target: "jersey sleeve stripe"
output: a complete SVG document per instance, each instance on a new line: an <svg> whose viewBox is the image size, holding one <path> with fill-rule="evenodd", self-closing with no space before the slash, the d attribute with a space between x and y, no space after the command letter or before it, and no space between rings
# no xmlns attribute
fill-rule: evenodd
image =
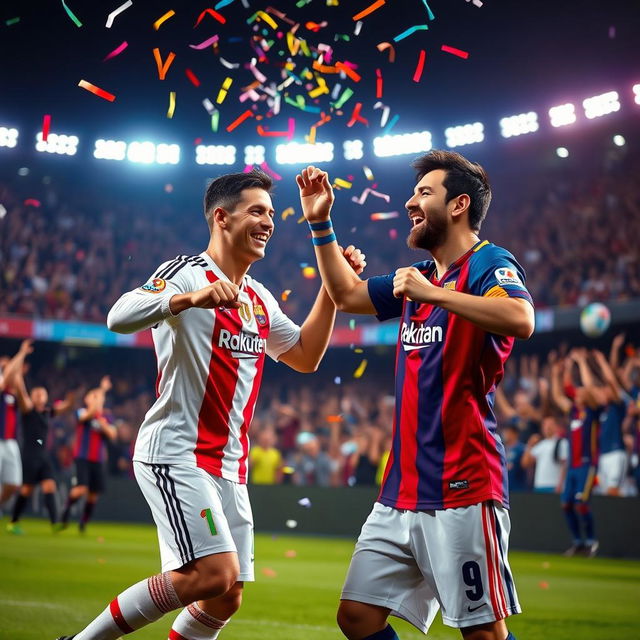
<svg viewBox="0 0 640 640"><path fill-rule="evenodd" d="M508 293L504 289L498 285L496 285L490 289L485 293L483 297L509 297Z"/></svg>

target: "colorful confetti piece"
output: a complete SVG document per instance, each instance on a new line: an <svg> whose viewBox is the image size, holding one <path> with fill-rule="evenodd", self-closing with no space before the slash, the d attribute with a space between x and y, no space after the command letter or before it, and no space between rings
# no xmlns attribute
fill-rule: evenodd
<svg viewBox="0 0 640 640"><path fill-rule="evenodd" d="M231 77L227 77L223 82L218 94L216 101L220 105L225 99L227 95L228 90L232 84L233 80Z"/></svg>
<svg viewBox="0 0 640 640"><path fill-rule="evenodd" d="M158 48L154 48L153 51L154 58L156 62L159 78L160 80L164 80L167 72L172 63L175 58L175 53L169 52L166 60L163 64L160 52Z"/></svg>
<svg viewBox="0 0 640 640"><path fill-rule="evenodd" d="M357 379L361 378L365 371L368 363L367 359L363 359L360 364L355 371L353 375L353 377Z"/></svg>
<svg viewBox="0 0 640 640"><path fill-rule="evenodd" d="M466 59L469 57L469 53L465 51L446 45L442 45L441 50L445 52L450 53L461 58Z"/></svg>
<svg viewBox="0 0 640 640"><path fill-rule="evenodd" d="M175 15L175 11L174 10L170 10L164 14L153 23L153 28L157 31L163 23Z"/></svg>
<svg viewBox="0 0 640 640"><path fill-rule="evenodd" d="M292 290L288 289L285 289L281 294L281 300L284 302L286 302L291 294Z"/></svg>
<svg viewBox="0 0 640 640"><path fill-rule="evenodd" d="M116 17L127 9L133 5L132 0L128 0L116 9L109 14L107 18L106 24L106 28L111 28Z"/></svg>
<svg viewBox="0 0 640 640"><path fill-rule="evenodd" d="M202 50L208 47L213 44L219 40L219 35L215 35L211 37L196 45L189 45L190 48L198 50Z"/></svg>
<svg viewBox="0 0 640 640"><path fill-rule="evenodd" d="M363 166L363 171L365 175L365 176L368 180L373 181L374 179L374 175L370 168L366 166Z"/></svg>
<svg viewBox="0 0 640 640"><path fill-rule="evenodd" d="M387 42L382 42L376 45L377 49L381 52L389 49L389 62L394 63L395 61L395 49L391 43Z"/></svg>
<svg viewBox="0 0 640 640"><path fill-rule="evenodd" d="M222 24L226 24L226 18L213 9L207 8L201 12L194 26L194 28L198 26L202 20L206 15L210 15L216 20Z"/></svg>
<svg viewBox="0 0 640 640"><path fill-rule="evenodd" d="M370 219L373 221L387 220L399 217L399 211L392 211L390 212L378 212L370 214Z"/></svg>
<svg viewBox="0 0 640 640"><path fill-rule="evenodd" d="M24 201L24 205L27 206L31 206L37 208L41 207L41 202L38 200L33 198L29 198Z"/></svg>
<svg viewBox="0 0 640 640"><path fill-rule="evenodd" d="M187 77L190 81L195 87L199 87L201 83L197 76L188 68L185 68L185 73Z"/></svg>
<svg viewBox="0 0 640 640"><path fill-rule="evenodd" d="M77 85L82 88L93 93L99 97L100 97L111 102L115 100L116 96L86 81L82 79Z"/></svg>
<svg viewBox="0 0 640 640"><path fill-rule="evenodd" d="M316 276L316 271L315 267L311 266L307 266L302 269L302 274L305 279L314 279Z"/></svg>
<svg viewBox="0 0 640 640"><path fill-rule="evenodd" d="M342 188L349 189L352 187L352 183L347 181L340 178L336 178L334 181L334 186L337 186Z"/></svg>
<svg viewBox="0 0 640 640"><path fill-rule="evenodd" d="M435 17L427 2L427 0L422 0L424 4L428 14L429 20L433 20L436 18Z"/></svg>
<svg viewBox="0 0 640 640"><path fill-rule="evenodd" d="M225 128L227 132L231 132L241 124L247 119L254 116L253 112L249 110L245 110L238 118Z"/></svg>
<svg viewBox="0 0 640 640"><path fill-rule="evenodd" d="M15 18L8 19L5 21L5 25L8 26L12 26L20 22L20 17L13 17Z"/></svg>
<svg viewBox="0 0 640 640"><path fill-rule="evenodd" d="M108 54L103 60L103 62L108 60L118 55L128 47L128 43L127 41L123 41L119 46Z"/></svg>
<svg viewBox="0 0 640 640"><path fill-rule="evenodd" d="M167 118L172 119L174 114L175 108L176 96L176 92L172 91L171 91L169 95L169 105L167 113Z"/></svg>
<svg viewBox="0 0 640 640"><path fill-rule="evenodd" d="M416 25L409 28L393 38L394 42L397 42L404 39L409 36L418 31L423 30L428 30L428 25L424 24L425 25Z"/></svg>
<svg viewBox="0 0 640 640"><path fill-rule="evenodd" d="M48 139L48 137L50 129L51 119L51 115L47 114L43 116L42 135L42 139L45 143Z"/></svg>
<svg viewBox="0 0 640 640"><path fill-rule="evenodd" d="M368 15L372 13L384 5L386 0L376 0L376 1L363 10L352 17L353 20L356 21L360 20Z"/></svg>
<svg viewBox="0 0 640 640"><path fill-rule="evenodd" d="M362 205L366 200L370 194L376 197L382 198L389 203L390 201L390 196L386 194L380 193L370 188L365 188L360 196L361 197L352 197L352 201L358 204Z"/></svg>
<svg viewBox="0 0 640 640"><path fill-rule="evenodd" d="M73 12L67 5L65 1L66 0L61 0L63 6L67 14L71 20L75 23L77 27L82 27L82 22L77 18Z"/></svg>
<svg viewBox="0 0 640 640"><path fill-rule="evenodd" d="M413 77L413 81L417 83L420 81L423 71L426 58L426 51L421 49L419 56L418 62Z"/></svg>
<svg viewBox="0 0 640 640"><path fill-rule="evenodd" d="M376 98L379 99L383 97L383 81L381 69L376 69Z"/></svg>

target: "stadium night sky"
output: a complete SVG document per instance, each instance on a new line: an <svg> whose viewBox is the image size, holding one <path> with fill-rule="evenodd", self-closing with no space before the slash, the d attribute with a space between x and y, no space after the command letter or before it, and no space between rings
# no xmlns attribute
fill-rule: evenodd
<svg viewBox="0 0 640 640"><path fill-rule="evenodd" d="M383 102L400 118L392 133L446 126L538 108L638 82L637 41L640 13L636 3L625 0L543 3L486 0L481 8L463 0L428 0L436 19L429 21L423 0L392 0L363 19L362 31L355 37L352 16L372 4L367 0L341 0L338 7L328 7L325 0L314 0L297 9L295 0L264 2L249 0L250 11L237 0L220 10L227 20L225 26L208 16L194 29L199 13L216 2L154 2L139 0L115 19L112 29L105 28L106 16L123 3L119 1L69 0L68 5L84 26L77 28L58 0L31 2L10 0L3 3L0 15L0 118L8 123L37 132L45 113L52 114L52 130L115 138L149 136L183 143L196 137L221 143L259 142L254 121L227 135L223 128L253 103L238 103L240 89L255 80L248 69L227 70L218 59L246 63L253 56L248 44L252 32L246 18L270 5L302 25L296 34L313 45L322 42L334 46L334 59L356 63L361 82L342 81L342 87L352 86L355 95L344 106L344 114L318 131L318 138L372 137L379 134L380 110L374 110L377 67L385 78ZM284 104L279 116L261 122L273 130L286 129L288 116L297 118L296 139L301 141L317 117ZM202 99L214 100L226 76L234 78L227 100L219 106L221 135L214 137ZM412 25L429 25L395 44L397 56L394 64L375 48L378 42L389 41ZM151 50L158 46L164 60L170 50L177 55L164 81L160 81ZM116 101L110 104L76 86L82 78L116 95ZM274 47L268 61L257 66L271 80L280 78L272 63L284 61ZM357 101L363 103L362 115L370 121L368 129L359 123L350 129L345 126ZM188 47L219 34L219 56L211 48L199 51ZM411 81L421 48L427 53L425 67L419 84ZM465 60L439 50L443 43L470 53ZM171 120L166 117L170 91L176 91L175 117ZM172 8L177 13L156 31L152 23ZM103 63L103 58L126 40L129 46L119 55ZM315 34L304 26L307 21L329 23ZM186 76L184 68L190 68L202 84L196 89ZM334 41L334 34L349 34L350 41ZM330 88L340 79L327 75ZM304 87L292 88L291 93L307 93ZM276 17L283 32L288 26ZM328 95L320 103L328 106Z"/></svg>

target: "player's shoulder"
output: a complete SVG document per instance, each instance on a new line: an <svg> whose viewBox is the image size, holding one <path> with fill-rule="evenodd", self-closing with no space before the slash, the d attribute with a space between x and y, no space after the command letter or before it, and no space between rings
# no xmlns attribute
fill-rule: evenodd
<svg viewBox="0 0 640 640"><path fill-rule="evenodd" d="M261 299L267 304L277 304L273 295L267 287L257 280L251 276L247 274L245 277L245 283L246 287L252 291Z"/></svg>
<svg viewBox="0 0 640 640"><path fill-rule="evenodd" d="M186 267L190 267L192 269L204 269L209 266L202 254L192 255L185 255L181 254L172 259L163 262L158 269L156 273L156 277L166 279L170 279L175 275Z"/></svg>
<svg viewBox="0 0 640 640"><path fill-rule="evenodd" d="M425 260L412 264L411 266L419 270L423 275L430 271L433 268L434 262L433 260Z"/></svg>
<svg viewBox="0 0 640 640"><path fill-rule="evenodd" d="M509 263L517 266L517 261L514 255L509 251L503 247L494 244L486 240L475 246L472 252L471 259L477 266L492 265L503 263Z"/></svg>

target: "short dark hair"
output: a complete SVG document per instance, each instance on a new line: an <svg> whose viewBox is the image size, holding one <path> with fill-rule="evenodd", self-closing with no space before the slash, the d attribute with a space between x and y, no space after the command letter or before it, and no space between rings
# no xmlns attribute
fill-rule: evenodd
<svg viewBox="0 0 640 640"><path fill-rule="evenodd" d="M447 191L446 202L462 194L467 194L470 198L470 202L468 218L470 228L474 231L479 231L490 204L492 195L488 177L484 169L477 163L472 162L457 152L442 150L433 150L415 160L412 165L417 172L417 181L421 180L429 172L439 169L447 171L443 184Z"/></svg>
<svg viewBox="0 0 640 640"><path fill-rule="evenodd" d="M212 180L207 187L204 199L204 216L211 231L213 227L212 213L217 207L221 207L232 212L242 197L242 191L246 189L259 188L270 194L273 187L273 181L269 175L258 169L245 173L236 173L226 174Z"/></svg>

